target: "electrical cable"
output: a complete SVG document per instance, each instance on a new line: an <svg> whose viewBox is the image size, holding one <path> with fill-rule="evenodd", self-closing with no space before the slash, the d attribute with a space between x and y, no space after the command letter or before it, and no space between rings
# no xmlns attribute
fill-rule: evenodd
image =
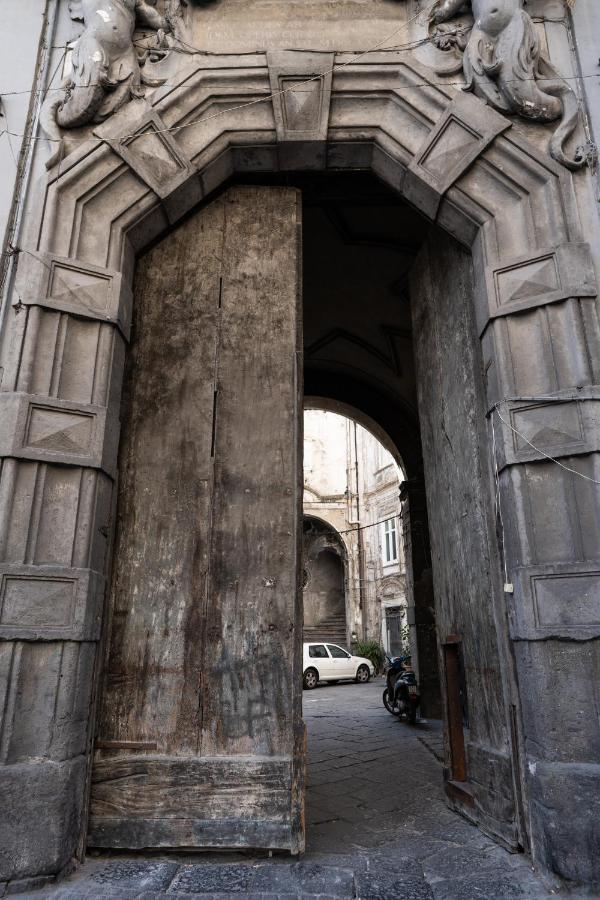
<svg viewBox="0 0 600 900"><path fill-rule="evenodd" d="M379 42L340 64L334 64L331 68L319 74L298 82L291 86L245 103L230 107L209 116L163 129L122 136L122 140L136 136L166 132L172 133L260 103L263 103L292 91L297 92L299 87L320 80L326 75L346 68L367 55L381 49L393 37L421 16L425 10L421 10L412 17L404 22ZM503 418L498 408L499 404L506 401L500 401L494 406L494 410L502 422L525 441L535 452L569 472L595 484L600 485L600 481L595 479L565 465L535 445L508 421ZM426 82L403 85L403 89L422 87L443 86L465 86L463 81L453 82L446 80L438 82ZM15 133L6 128L3 132L9 137L29 137L29 140L53 140L49 138ZM596 72L571 76L558 76L564 80L579 80L590 77L598 77ZM390 520L388 519L344 531L339 533L350 533L378 525ZM66 53L66 49L53 73L49 87L44 89L46 94L51 90L59 90L63 88L52 88L51 84ZM35 93L43 89L36 89L28 91L0 93L3 96L10 96ZM493 439L495 463L497 469L496 445L495 432L492 418ZM188 53L195 54L201 51L189 45ZM521 80L529 80L542 81L555 79L541 77ZM10 247L12 253L20 252L21 248ZM551 398L560 402L567 402L566 398ZM82 137L80 141L89 141L90 137ZM98 139L98 143L103 143L102 139ZM578 400L587 398L572 398ZM422 42L414 42L418 45Z"/></svg>
<svg viewBox="0 0 600 900"><path fill-rule="evenodd" d="M500 420L516 434L520 437L535 451L548 460L554 463L564 470L596 485L600 485L600 481L593 478L582 473L577 470L563 464L560 461L532 443L526 436L503 417L499 411L498 407L503 401L498 401L494 409ZM567 402L563 400L562 402Z"/></svg>
<svg viewBox="0 0 600 900"><path fill-rule="evenodd" d="M339 534L348 534L357 533L364 530L368 528L375 527L389 521L394 521L400 516L397 514L375 522L353 528L342 530L335 529L335 526L330 526ZM310 511L306 514L310 515Z"/></svg>
<svg viewBox="0 0 600 900"><path fill-rule="evenodd" d="M26 130L21 141L11 204L7 222L0 264L0 327L3 327L5 310L5 287L10 274L10 260L13 255L12 244L20 228L20 216L25 199L26 185L33 154L34 142L33 132L38 123L41 106L39 96L33 93L29 103L25 126ZM39 83L45 72L48 53L47 39L49 20L45 14L44 24L39 43L34 75L35 82ZM58 73L66 55L65 49L59 59L47 82L50 89ZM46 9L50 0L46 0Z"/></svg>
<svg viewBox="0 0 600 900"><path fill-rule="evenodd" d="M10 155L13 161L15 169L15 173L18 173L18 164L16 156L12 144L11 137L14 136L9 129L8 116L6 110L4 112L7 127L2 133L6 136L9 149Z"/></svg>
<svg viewBox="0 0 600 900"><path fill-rule="evenodd" d="M175 133L185 128L193 126L251 106L271 100L276 96L281 96L289 92L297 92L300 86L320 80L326 75L339 71L355 63L366 55L382 49L389 40L425 13L425 10L421 10L404 22L376 44L359 53L343 63L335 64L330 69L282 89L239 105L227 108L209 116L163 129L121 136L121 140L125 140L135 137L140 137L145 134L170 133ZM435 82L425 82L403 85L403 89L439 86L453 86L464 87L464 81L445 81ZM579 80L590 77L597 77L597 73L569 76L558 76L564 80ZM533 81L556 80L553 78L540 76L539 78L521 79L512 79L516 81L529 80ZM55 143L63 139L52 139L45 136L36 136L33 140L46 140ZM94 139L86 136L70 138L84 143ZM103 143L102 138L96 138L99 144ZM22 136L11 132L11 135L17 137ZM197 48L193 48L190 52L195 52Z"/></svg>
<svg viewBox="0 0 600 900"><path fill-rule="evenodd" d="M180 125L171 126L162 130L164 132L173 132L243 108L270 100L277 96L290 92L301 93L310 91L299 91L298 86L319 80L326 75L352 64L355 60L338 64L333 68L302 81L295 83L290 87L266 95L260 98L238 106L228 108L215 115ZM402 90L407 89L438 87L465 87L465 80L450 80L446 79L437 81L432 80L401 85ZM0 91L1 98L38 93L48 93L52 91L64 91L64 85L52 88L42 88L29 90L6 92ZM521 83L529 81L541 82L546 81L556 81L556 78L538 76L540 77L505 79L504 83L509 84L515 82ZM586 73L581 75L566 76L560 75L558 80L571 81L578 81L590 78L599 78L599 73ZM85 85L72 85L69 91L86 90L90 87L99 86L101 82L91 82ZM57 139L41 136L33 139L57 142ZM160 87L174 88L178 86L164 81ZM397 48L377 48L384 52L394 52ZM9 132L14 137L24 137L22 133ZM127 139L140 134L124 135L122 139ZM86 137L78 137L77 140L85 141L93 139ZM373 50L366 50L363 54L373 52ZM153 130L151 134L162 133Z"/></svg>
<svg viewBox="0 0 600 900"><path fill-rule="evenodd" d="M333 65L330 69L300 81L291 86L255 99L246 103L222 110L212 115L200 119L163 129L156 129L149 132L139 132L134 134L121 136L121 140L126 140L130 138L143 136L144 134L173 133L188 127L261 103L271 100L276 96L281 96L289 92L296 91L297 87L319 81L327 75L345 68L379 49L393 37L421 16L424 10L421 10L387 35L379 42L368 48L345 62ZM49 140L56 143L63 139L53 139L39 136L36 140ZM89 136L77 139L83 141L90 141ZM103 143L103 139L98 139L99 144Z"/></svg>
<svg viewBox="0 0 600 900"><path fill-rule="evenodd" d="M137 133L138 138L144 134L153 134L177 131L195 124L213 119L237 110L268 101L275 96L284 94L295 89L298 85L294 84L290 87L233 107L222 110L210 116L178 126L173 126L163 129ZM362 52L357 56L338 66L334 65L332 69L298 83L300 85L318 80L338 68L343 68L380 47L418 18L424 11L420 11L404 22L397 28L376 45ZM58 143L64 147L62 138L57 140L42 136L34 136L30 133L28 141L40 140ZM53 73L48 90L52 89L51 84L62 61L66 55L66 47ZM9 252L14 255L23 249L9 244ZM22 305L22 299L17 295L17 303L12 306L18 311ZM85 143L93 139L89 136L74 139ZM62 152L58 165L58 177L60 177L60 169L63 159ZM35 257L48 269L50 268L39 257ZM121 137L122 141L137 135L130 135ZM98 147L105 142L98 138ZM10 131L10 135L25 137L25 135L16 135ZM29 255L34 256L29 251L25 250Z"/></svg>
<svg viewBox="0 0 600 900"><path fill-rule="evenodd" d="M402 89L455 86L465 88L465 81L448 80L449 77L444 80L435 81L417 82L402 85ZM305 81L296 83L289 88L274 92L261 99L261 103L276 96L291 91L298 93L304 92L297 90L297 84L304 84L320 79L325 75L338 70L337 67L311 77ZM29 90L0 92L2 98L54 91L64 91L64 85L51 88L38 88ZM524 78L505 79L503 83L508 84L515 82L521 83L529 81L541 82L548 81L557 81L556 77L537 76ZM570 81L579 81L584 79L600 77L598 72L569 76L561 75L557 76L559 80ZM79 90L87 90L91 87L102 85L102 82L91 82L85 85L74 85L70 87L71 92ZM401 52L412 48L407 45L407 48L399 47L377 48L382 52ZM173 88L178 87L165 81L159 86ZM165 131L186 127L184 124L180 126L173 126ZM417 43L416 46L427 43L427 39ZM346 66L352 63L339 63L339 67ZM16 137L22 137L22 134L10 132ZM374 52L368 49L365 53ZM296 52L306 52L301 49ZM44 140L51 140L49 137ZM348 51L340 51L344 53Z"/></svg>
<svg viewBox="0 0 600 900"><path fill-rule="evenodd" d="M599 400L600 396L583 393L583 391L590 388L578 388L578 394L551 394L547 395L543 394L536 395L506 396L492 405L486 414L489 417L500 404L509 403L535 403L541 401L545 403L555 402L556 403L581 402Z"/></svg>

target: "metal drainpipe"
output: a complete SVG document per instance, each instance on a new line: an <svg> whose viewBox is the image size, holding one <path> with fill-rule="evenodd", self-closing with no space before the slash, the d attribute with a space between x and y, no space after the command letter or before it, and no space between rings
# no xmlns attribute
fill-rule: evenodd
<svg viewBox="0 0 600 900"><path fill-rule="evenodd" d="M353 421L354 440L355 466L356 504L356 516L358 521L357 538L357 542L359 573L359 603L361 611L362 639L367 640L367 626L366 593L363 540L361 524L361 517L359 471L358 454L357 429L357 422Z"/></svg>

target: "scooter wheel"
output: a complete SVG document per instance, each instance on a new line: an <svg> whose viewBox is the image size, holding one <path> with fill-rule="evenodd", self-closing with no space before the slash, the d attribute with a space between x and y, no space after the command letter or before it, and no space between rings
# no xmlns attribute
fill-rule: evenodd
<svg viewBox="0 0 600 900"><path fill-rule="evenodd" d="M398 715L398 709L394 707L389 698L389 693L387 687L383 693L383 701L384 705L388 712L389 712L393 715Z"/></svg>
<svg viewBox="0 0 600 900"><path fill-rule="evenodd" d="M408 724L415 725L417 720L417 707L410 703L407 715Z"/></svg>

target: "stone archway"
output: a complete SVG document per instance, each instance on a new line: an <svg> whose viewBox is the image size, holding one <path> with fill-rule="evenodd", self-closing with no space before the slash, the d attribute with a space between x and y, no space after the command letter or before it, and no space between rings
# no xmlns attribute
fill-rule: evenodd
<svg viewBox="0 0 600 900"><path fill-rule="evenodd" d="M274 84L331 69L332 54L276 54L188 71L174 87L156 92L153 104L130 103L49 174L42 202L28 213L28 243L23 245L13 306L7 321L11 350L2 382L2 621L9 698L2 779L6 817L15 823L7 869L14 877L58 871L80 847L84 830L90 728L97 650L102 634L102 602L111 538L109 530L118 434L117 411L131 311L131 281L136 256L232 176L309 169L370 170L472 252L475 314L483 358L487 409L500 408L503 421L495 420L499 488L503 512L506 588L491 597L499 649L507 675L504 691L506 757L486 760L491 781L509 757L524 801L525 821L535 858L570 878L598 878L593 846L600 792L600 770L590 751L599 741L579 702L593 684L594 638L600 637L597 497L568 472L539 457L527 440L586 476L598 478L597 392L600 334L595 305L597 290L589 249L583 237L571 176L521 138L506 120L475 99L434 82L428 69L383 51L356 63L343 54L334 60L345 67L319 80L321 114L314 122L280 94L270 99ZM17 721L20 732L29 734L26 753L10 752ZM35 826L43 808L46 838L40 847ZM38 557L32 549L51 534L51 551ZM31 426L36 415L43 426L36 440ZM48 600L61 613L47 618ZM32 474L32 460L48 477ZM556 672L565 672L557 695Z"/></svg>
<svg viewBox="0 0 600 900"><path fill-rule="evenodd" d="M346 549L341 536L335 529L324 520L305 513L303 519L303 640L325 640L344 645L348 643L347 611L348 597L348 563Z"/></svg>

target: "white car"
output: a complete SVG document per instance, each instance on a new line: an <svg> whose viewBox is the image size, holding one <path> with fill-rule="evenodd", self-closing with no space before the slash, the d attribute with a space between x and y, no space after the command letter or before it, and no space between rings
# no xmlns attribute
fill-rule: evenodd
<svg viewBox="0 0 600 900"><path fill-rule="evenodd" d="M367 683L375 673L375 668L370 660L352 655L337 645L323 642L303 643L303 686L307 689L315 688L319 681L336 682L343 679L353 679L358 683Z"/></svg>

